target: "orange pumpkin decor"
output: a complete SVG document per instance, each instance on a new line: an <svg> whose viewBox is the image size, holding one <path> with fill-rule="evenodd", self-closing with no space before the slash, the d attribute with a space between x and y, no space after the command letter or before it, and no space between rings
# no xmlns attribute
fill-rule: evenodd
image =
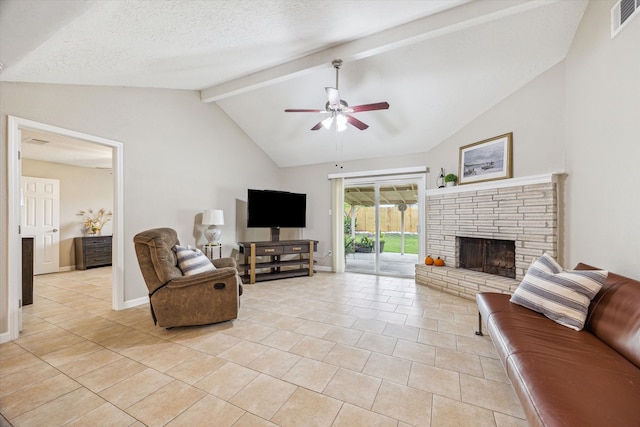
<svg viewBox="0 0 640 427"><path fill-rule="evenodd" d="M445 264L444 260L439 257L438 258L434 260L434 265L437 266L444 266Z"/></svg>
<svg viewBox="0 0 640 427"><path fill-rule="evenodd" d="M425 264L428 265L432 265L434 264L434 260L430 255L425 258Z"/></svg>

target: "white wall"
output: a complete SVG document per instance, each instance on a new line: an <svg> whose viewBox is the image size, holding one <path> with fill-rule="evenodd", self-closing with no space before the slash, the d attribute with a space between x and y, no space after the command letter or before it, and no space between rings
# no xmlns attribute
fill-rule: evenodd
<svg viewBox="0 0 640 427"><path fill-rule="evenodd" d="M331 257L327 254L332 250L331 217L329 213L331 206L331 184L327 177L331 174L373 170L390 169L417 166L426 166L426 155L406 155L387 158L367 159L355 161L333 163L284 168L281 171L281 180L285 190L297 192L303 192L307 194L307 226L303 231L303 238L319 240L318 251L313 260L321 266L331 267ZM328 151L335 148L332 146L327 146Z"/></svg>
<svg viewBox="0 0 640 427"><path fill-rule="evenodd" d="M435 182L441 167L448 173L458 174L458 163L459 147L508 132L514 132L514 176L524 176L561 171L565 170L564 145L564 96L563 92L564 66L559 64L546 72L509 97L428 152L411 155L287 168L282 168L282 182L292 191L306 192L310 204L308 208L313 214L308 219L309 225L304 231L305 237L320 240L318 256L320 265L331 265L331 258L322 259L331 249L331 220L329 215L330 197L330 183L327 178L327 174L421 166L430 166L430 172L427 176L427 189L436 188ZM344 144L349 144L346 137Z"/></svg>
<svg viewBox="0 0 640 427"><path fill-rule="evenodd" d="M505 99L460 130L427 153L432 172L429 177L427 187L431 189L436 188L436 180L439 174L440 167L444 167L445 173L453 173L459 176L459 148L466 145L513 131L513 177L519 177L554 172L565 171L564 134L564 94L563 88L565 72L563 62L545 72L513 94Z"/></svg>
<svg viewBox="0 0 640 427"><path fill-rule="evenodd" d="M591 1L583 18L566 61L566 141L567 163L566 214L566 250L569 265L584 262L640 280L640 17L636 16L614 39L610 39L610 10L615 1Z"/></svg>
<svg viewBox="0 0 640 427"><path fill-rule="evenodd" d="M136 233L152 227L165 226L176 228L183 244L194 244L201 239L201 226L194 223L205 208L221 209L225 211L223 254L228 256L236 241L236 199L245 200L248 187L279 187L279 169L215 104L202 103L196 91L55 85L20 83L0 83L0 133L2 146L7 147L7 114L121 142L124 154L124 282L125 300L140 298L148 294L138 267L132 240ZM0 245L3 254L0 258L0 298L3 302L0 308L0 333L7 331L7 195L7 178L4 172L0 177ZM7 163L7 153L4 147L0 152L0 162L4 171Z"/></svg>
<svg viewBox="0 0 640 427"><path fill-rule="evenodd" d="M561 209L563 231L560 259L567 269L583 262L635 278L640 278L640 190L638 186L640 182L640 64L640 18L635 17L615 39L610 39L610 11L615 1L591 1L586 11L566 59L466 126L427 154L432 171L441 165L448 171L457 171L459 146L511 131L514 131L514 177L561 171L568 173L563 190L564 204ZM437 174L431 173L427 188L434 188Z"/></svg>
<svg viewBox="0 0 640 427"><path fill-rule="evenodd" d="M60 254L59 258L61 270L68 270L75 266L75 253L74 238L86 235L82 225L83 217L76 214L81 210L92 209L96 211L103 207L107 212L113 210L113 182L111 171L101 169L73 166L29 159L22 159L22 176L57 179L60 181ZM102 230L102 235L111 235L113 222L109 221Z"/></svg>
<svg viewBox="0 0 640 427"><path fill-rule="evenodd" d="M562 235L560 260L568 269L582 262L640 279L640 135L640 18L636 17L617 37L611 40L609 30L610 11L614 1L590 2L567 58L535 79L426 153L414 155L282 169L283 183L294 189L307 192L314 212L304 237L320 239L320 256L331 248L329 211L330 189L326 174L425 165L431 168L426 188L434 188L440 166L458 175L459 147L508 132L514 133L514 176L518 177L556 172L567 172L563 188L564 203L561 207Z"/></svg>
<svg viewBox="0 0 640 427"><path fill-rule="evenodd" d="M6 148L6 114L13 115L114 140L124 142L125 242L130 242L136 232L155 226L176 227L184 243L201 241L201 227L194 224L198 215L204 208L225 209L224 248L227 255L236 241L252 235L242 225L242 208L247 188L266 188L305 192L309 201L308 227L302 232L304 238L320 240L319 258L330 250L330 187L326 174L425 165L431 168L427 188L433 188L440 166L451 172L458 171L458 147L508 132L514 132L514 177L567 170L564 212L566 233L562 260L568 267L583 261L640 279L640 191L637 186L640 181L640 132L637 125L640 108L640 48L640 18L635 18L624 31L611 41L609 34L609 13L613 0L590 2L566 61L555 66L425 154L279 169L213 104L202 104L196 92L163 90L0 83L0 135ZM147 294L131 246L125 246L125 299L133 299ZM5 174L0 176L0 245L6 254L7 190ZM0 307L0 332L6 331L6 306ZM0 296L6 302L7 277L1 276ZM0 258L0 271L6 272L6 255ZM6 149L0 152L0 163L6 166ZM614 184L614 175L623 178ZM320 262L330 266L330 259Z"/></svg>

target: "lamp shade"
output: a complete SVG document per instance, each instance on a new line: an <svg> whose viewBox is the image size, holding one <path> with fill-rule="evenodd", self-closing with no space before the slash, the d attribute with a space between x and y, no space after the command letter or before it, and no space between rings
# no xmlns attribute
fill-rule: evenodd
<svg viewBox="0 0 640 427"><path fill-rule="evenodd" d="M224 225L224 221L223 210L204 210L203 214L202 223L204 225Z"/></svg>

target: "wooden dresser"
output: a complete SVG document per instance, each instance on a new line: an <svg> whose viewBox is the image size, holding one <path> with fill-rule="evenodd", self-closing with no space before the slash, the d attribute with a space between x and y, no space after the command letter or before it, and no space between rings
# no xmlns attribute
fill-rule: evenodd
<svg viewBox="0 0 640 427"><path fill-rule="evenodd" d="M77 237L74 239L75 247L76 269L79 270L84 270L91 267L107 266L112 264L112 236L96 236L94 237Z"/></svg>

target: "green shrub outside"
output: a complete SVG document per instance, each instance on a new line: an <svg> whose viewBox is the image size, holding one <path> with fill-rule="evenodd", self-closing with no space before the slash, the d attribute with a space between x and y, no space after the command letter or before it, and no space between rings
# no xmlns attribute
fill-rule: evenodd
<svg viewBox="0 0 640 427"><path fill-rule="evenodd" d="M401 233L383 233L384 247L384 252L395 253L401 253ZM404 253L411 254L418 254L418 234L405 234L404 239ZM360 242L363 236L369 235L365 233L356 233L356 242Z"/></svg>

